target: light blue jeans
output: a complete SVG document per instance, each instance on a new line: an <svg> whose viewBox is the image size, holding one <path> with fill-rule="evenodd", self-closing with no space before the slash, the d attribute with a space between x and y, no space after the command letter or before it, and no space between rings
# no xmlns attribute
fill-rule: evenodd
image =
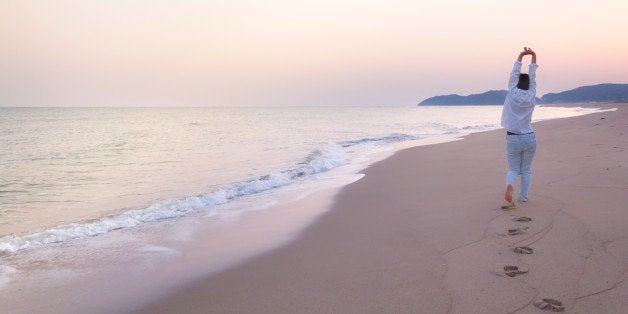
<svg viewBox="0 0 628 314"><path fill-rule="evenodd" d="M521 187L519 197L519 201L527 201L531 178L531 164L536 151L536 138L534 133L519 135L506 135L507 150L508 170L506 177L506 183L514 186L519 175L521 176Z"/></svg>

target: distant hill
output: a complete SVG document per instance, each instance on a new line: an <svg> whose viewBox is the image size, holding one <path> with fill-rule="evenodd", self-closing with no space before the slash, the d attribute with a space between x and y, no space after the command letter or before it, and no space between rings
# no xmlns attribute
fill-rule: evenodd
<svg viewBox="0 0 628 314"><path fill-rule="evenodd" d="M540 103L545 104L574 103L608 102L615 102L619 103L624 102L628 102L628 84L598 84L600 85L585 86L570 90L558 93L549 93L542 96Z"/></svg>
<svg viewBox="0 0 628 314"><path fill-rule="evenodd" d="M431 97L431 98L426 99L419 103L420 106L446 106L469 105L502 105L504 101L507 91L505 90L494 90L479 94L472 94L467 96L463 96L455 94Z"/></svg>
<svg viewBox="0 0 628 314"><path fill-rule="evenodd" d="M603 102L619 103L623 102L628 103L628 84L601 84L597 85L579 87L575 89L557 93L549 93L540 98L537 98L537 103L543 104L580 103ZM450 106L473 105L502 105L506 96L507 90L494 90L483 93L464 96L455 94L431 97L420 102L418 106Z"/></svg>

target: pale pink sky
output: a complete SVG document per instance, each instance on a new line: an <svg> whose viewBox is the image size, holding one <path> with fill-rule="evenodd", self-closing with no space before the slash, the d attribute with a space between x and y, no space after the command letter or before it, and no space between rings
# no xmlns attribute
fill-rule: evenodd
<svg viewBox="0 0 628 314"><path fill-rule="evenodd" d="M293 0L243 1L87 0L65 1L0 0L0 106L114 106L353 105L414 105L425 98L443 94L469 94L504 88L512 63L523 46L532 46L538 52L538 95L601 83L628 83L628 0L569 1L558 0L514 1L497 0L481 1L368 1L305 1Z"/></svg>

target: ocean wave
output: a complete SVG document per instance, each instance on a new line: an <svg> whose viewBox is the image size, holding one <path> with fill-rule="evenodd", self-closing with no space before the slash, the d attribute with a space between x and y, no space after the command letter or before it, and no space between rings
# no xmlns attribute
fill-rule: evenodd
<svg viewBox="0 0 628 314"><path fill-rule="evenodd" d="M487 131L501 128L501 125L498 123L493 123L495 124L491 124L475 125L462 127L461 130L468 131Z"/></svg>
<svg viewBox="0 0 628 314"><path fill-rule="evenodd" d="M30 248L35 248L54 243L62 243L68 241L96 236L116 230L135 227L147 223L186 216L204 209L210 214L214 214L212 207L228 203L242 197L286 186L307 178L313 175L331 170L347 164L352 160L350 154L363 148L368 149L393 143L422 139L426 137L397 133L393 133L382 137L364 138L356 140L336 143L329 143L325 148L313 151L305 157L302 162L287 170L272 172L254 179L231 184L204 194L156 203L142 209L130 210L116 216L103 218L92 222L76 223L50 228L40 232L19 236L7 236L0 239L0 255L11 253Z"/></svg>
<svg viewBox="0 0 628 314"><path fill-rule="evenodd" d="M100 235L115 230L133 227L146 223L185 216L200 210L227 203L241 197L258 193L285 186L305 177L330 170L349 163L350 157L341 146L333 143L323 149L315 151L308 155L306 159L295 167L284 171L270 173L252 180L232 184L206 194L157 203L145 208L136 210L130 210L117 216L104 218L96 221L85 223L75 223L48 229L40 232L22 236L11 236L0 238L0 255L10 253L29 248L40 247L44 245Z"/></svg>
<svg viewBox="0 0 628 314"><path fill-rule="evenodd" d="M361 146L380 146L380 145L393 143L405 141L417 140L425 137L423 136L417 136L399 133L394 133L386 136L371 138L364 138L356 140L346 141L338 143L343 147L351 147L360 145Z"/></svg>

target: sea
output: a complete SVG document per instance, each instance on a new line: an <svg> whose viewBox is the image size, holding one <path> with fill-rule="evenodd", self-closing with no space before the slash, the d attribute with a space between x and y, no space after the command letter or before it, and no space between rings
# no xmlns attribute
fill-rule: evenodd
<svg viewBox="0 0 628 314"><path fill-rule="evenodd" d="M194 279L231 266L288 242L329 208L334 191L361 178L363 169L402 148L455 140L467 134L500 128L501 106L436 107L250 107L88 108L0 108L0 312L104 312L129 310L138 299L147 300ZM597 109L536 106L534 121L569 117L592 113ZM308 197L308 206L289 205Z"/></svg>

